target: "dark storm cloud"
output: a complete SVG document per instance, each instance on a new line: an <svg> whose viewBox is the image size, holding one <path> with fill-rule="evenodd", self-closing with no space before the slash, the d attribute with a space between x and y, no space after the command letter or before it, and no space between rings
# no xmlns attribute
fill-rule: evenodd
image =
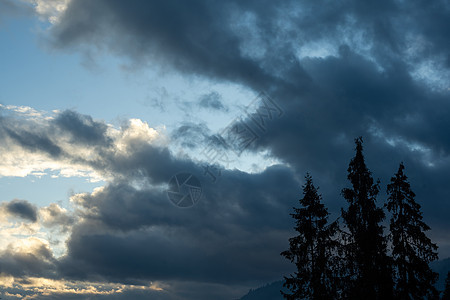
<svg viewBox="0 0 450 300"><path fill-rule="evenodd" d="M175 207L168 199L165 190L145 189L137 189L125 184L112 184L92 194L81 195L76 201L82 209L81 215L85 221L75 226L68 244L69 250L68 256L62 261L62 270L68 275L76 277L97 274L112 280L188 280L197 282L240 283L255 280L271 280L289 267L278 255L283 249L292 227L291 220L286 218L296 201L298 185L291 171L285 167L278 166L270 168L258 175L252 175L236 171L224 171L220 182L214 185L207 183L196 168L186 170L201 178L204 185L204 197L197 205L190 209L186 210Z"/></svg>
<svg viewBox="0 0 450 300"><path fill-rule="evenodd" d="M121 1L72 1L61 23L53 28L53 42L56 47L77 47L81 44L96 44L101 48L105 42L109 48L115 52L125 54L133 60L146 65L147 59L157 56L161 60L179 69L189 73L195 72L201 75L223 78L231 81L242 80L263 88L277 79L266 73L255 60L241 56L240 37L231 30L232 12L239 12L240 2L194 1L187 2L176 0L171 1L129 1L125 3ZM253 9L249 4L248 8Z"/></svg>
<svg viewBox="0 0 450 300"><path fill-rule="evenodd" d="M444 1L438 1L432 4L421 1L410 1L401 3L394 1L382 1L374 5L357 1L343 1L325 5L311 1L286 1L280 4L272 1L231 1L227 2L209 1L197 1L186 3L182 1L148 1L144 2L96 1L74 1L69 7L61 23L53 28L54 44L59 47L78 47L81 43L100 46L105 45L114 52L144 63L156 55L176 68L189 73L193 72L220 80L228 80L243 83L256 90L278 88L288 89L287 94L304 92L311 83L309 77L297 60L297 54L300 47L313 43L331 44L331 49L346 44L374 57L380 66L395 66L405 58L415 60L431 53L439 53L447 56L445 49L448 45L447 29L450 23Z"/></svg>
<svg viewBox="0 0 450 300"><path fill-rule="evenodd" d="M315 175L330 179L329 185L325 187L331 198L338 199L340 187L345 183L345 171L353 149L353 138L361 135L366 137L366 151L377 171L376 175L386 182L394 172L400 160L414 165L416 175L425 181L438 180L442 169L448 168L450 147L449 118L445 117L450 111L449 103L441 93L429 93L421 84L414 81L404 68L394 68L380 71L374 63L352 52L346 48L342 48L339 57L331 57L324 59L304 59L304 66L316 83L310 94L303 97L302 101L286 103L282 102L285 108L285 114L282 118L273 120L268 126L268 132L262 135L254 145L262 149L269 148L275 156L282 158L299 170L311 170ZM450 207L444 202L440 202L440 211L449 211ZM446 217L439 220L450 226ZM283 97L281 93L273 96L277 100ZM434 162L436 166L432 168L427 162ZM439 215L430 210L428 214ZM436 185L436 189L440 189L440 185Z"/></svg>
<svg viewBox="0 0 450 300"><path fill-rule="evenodd" d="M15 199L11 201L4 204L4 206L7 212L12 215L28 220L32 222L36 222L37 220L37 210L36 206L32 204L25 200L23 200Z"/></svg>
<svg viewBox="0 0 450 300"><path fill-rule="evenodd" d="M79 142L83 143L92 144L92 143L99 144L103 143L107 144L111 141L106 137L106 132L107 128L106 124L95 121L91 117L86 115L82 115L70 110L65 110L59 114L55 120L55 125L66 131L72 135L74 142L79 143Z"/></svg>
<svg viewBox="0 0 450 300"><path fill-rule="evenodd" d="M155 185L159 185L167 183L171 176L183 170L201 169L194 162L186 160L178 160L172 156L170 152L167 148L150 145L145 141L140 145L136 145L134 151L130 152L125 155L105 155L104 159L100 160L99 164L107 166L107 171L110 171L118 179L132 180L139 179L144 179Z"/></svg>
<svg viewBox="0 0 450 300"><path fill-rule="evenodd" d="M190 172L199 178L204 185L204 193L205 201L190 213L171 207L164 189L136 189L124 183L116 183L108 185L101 192L97 191L93 194L84 194L77 202L86 212L85 218L93 218L109 228L117 230L134 230L142 227L166 225L180 226L200 230L200 227L206 227L210 230L220 231L229 224L233 224L244 230L256 230L266 226L273 229L284 229L289 228L290 221L280 217L287 212L296 201L288 197L293 197L299 189L296 179L289 167L275 166L269 168L262 173L253 175L238 171L230 171L222 170L222 180L216 184L209 184L209 178L202 176L204 170L194 165L193 168L183 170ZM205 216L199 219L197 214ZM216 222L223 218L225 222ZM89 215L94 210L95 214Z"/></svg>
<svg viewBox="0 0 450 300"><path fill-rule="evenodd" d="M260 140L265 147L271 149L280 159L295 160L297 168L305 161L312 165L331 166L318 152L328 156L344 151L339 141L351 142L356 135L373 135L374 130L381 130L391 137L400 137L411 144L418 143L430 148L444 156L448 154L448 135L446 129L450 121L445 116L449 112L448 95L434 92L422 83L415 81L411 76L412 66L434 53L445 53L448 48L447 26L449 13L442 1L431 4L420 1L399 2L383 1L375 5L353 1L323 4L311 1L278 3L249 1L223 4L218 2L197 1L189 5L174 1L171 5L152 0L145 3L89 2L79 1L70 6L62 23L54 28L55 42L60 46L68 47L91 42L99 35L111 37L95 40L95 44L105 44L114 51L146 62L154 54L164 57L176 69L208 76L213 75L215 79L237 81L257 91L264 87L285 107L288 114L270 128L273 133ZM298 49L313 42L337 50L338 55L325 58L298 58ZM243 61L259 66L256 76L248 77L248 67ZM263 56L246 54L245 48L260 49ZM118 42L131 37L129 44ZM100 11L100 15L89 14L88 11ZM107 32L103 29L111 27L119 29ZM302 145L308 141L308 149ZM304 156L298 154L307 151Z"/></svg>
<svg viewBox="0 0 450 300"><path fill-rule="evenodd" d="M435 1L431 3L420 1L401 2L388 0L379 2L375 5L367 2L351 1L330 2L326 4L312 1L285 1L281 3L270 1L192 1L188 3L174 0L170 1L123 2L119 1L73 1L59 24L53 28L53 41L57 47L77 47L83 44L106 46L116 53L144 62L157 55L177 69L223 80L241 82L256 90L274 88L289 89L303 93L311 83L308 73L304 71L297 58L298 51L301 47L316 43L325 47L337 48L345 43L360 53L371 56L380 67L401 67L405 63L415 63L426 57L434 57L438 54L443 56L444 62L448 60L449 39L447 34L450 23L448 7L446 1ZM283 91L290 96L293 91Z"/></svg>

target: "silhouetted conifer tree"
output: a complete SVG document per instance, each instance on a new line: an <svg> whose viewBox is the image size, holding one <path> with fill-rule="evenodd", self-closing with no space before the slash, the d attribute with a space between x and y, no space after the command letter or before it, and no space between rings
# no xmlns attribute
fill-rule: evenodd
<svg viewBox="0 0 450 300"><path fill-rule="evenodd" d="M379 192L379 183L374 183L372 176L365 163L363 155L362 138L355 139L356 147L356 155L349 163L347 179L351 182L352 188L346 188L342 190L342 195L347 201L349 205L347 210L342 209L342 215L346 228L343 237L343 251L345 258L343 273L344 277L343 298L348 299L392 299L392 280L390 268L390 260L386 253L386 239L383 234L383 227L381 223L385 216L383 209L376 206L376 198Z"/></svg>
<svg viewBox="0 0 450 300"><path fill-rule="evenodd" d="M288 277L284 277L285 281L283 285L291 291L291 294L282 292L285 299L336 299L336 285L334 273L334 259L337 242L333 238L337 230L337 222L328 223L328 212L324 205L321 201L321 197L314 186L311 176L307 173L306 178L306 182L303 188L303 198L300 200L301 208L294 208L295 213L291 214L296 223L295 229L299 235L289 239L290 249L280 254L296 265L297 271Z"/></svg>
<svg viewBox="0 0 450 300"><path fill-rule="evenodd" d="M424 233L430 229L422 220L421 206L415 200L415 195L411 188L404 171L404 166L402 162L395 176L391 178L391 182L387 187L388 198L387 209L392 213L392 217L390 221L390 235L392 243L392 247L393 269L395 273L394 281L396 299L424 299L425 295L429 299L435 298L438 294L434 285L438 277L437 273L433 272L429 266L430 262L438 258L437 252L437 247Z"/></svg>
<svg viewBox="0 0 450 300"><path fill-rule="evenodd" d="M444 300L450 300L450 272L448 272L447 275L445 283L445 289L444 291L441 299Z"/></svg>

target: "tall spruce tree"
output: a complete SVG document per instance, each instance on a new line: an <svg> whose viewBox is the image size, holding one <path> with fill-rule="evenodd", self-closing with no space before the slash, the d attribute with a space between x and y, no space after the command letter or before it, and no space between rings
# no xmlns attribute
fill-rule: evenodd
<svg viewBox="0 0 450 300"><path fill-rule="evenodd" d="M356 155L350 162L348 169L348 178L353 188L344 188L341 193L349 205L347 210L342 209L342 216L346 229L343 233L343 250L345 261L343 272L344 283L343 294L344 299L391 299L393 293L390 266L390 261L386 253L386 239L383 234L383 227L381 223L385 217L383 210L376 205L376 198L379 192L379 183L374 183L371 173L366 166L363 154L362 137L355 139L356 147Z"/></svg>
<svg viewBox="0 0 450 300"><path fill-rule="evenodd" d="M425 234L430 228L423 222L422 217L421 207L415 200L415 195L411 188L404 171L404 166L402 162L395 176L391 178L391 182L387 187L388 198L387 209L392 213L392 217L390 221L390 235L392 243L392 249L393 267L395 274L394 278L396 299L413 299L436 298L438 293L434 285L438 277L437 273L433 272L429 266L430 262L438 259L437 248Z"/></svg>
<svg viewBox="0 0 450 300"><path fill-rule="evenodd" d="M284 298L292 300L297 299L336 299L336 285L334 273L334 265L335 249L337 242L333 238L338 228L336 222L329 224L328 219L329 214L322 201L313 183L311 176L308 174L305 176L306 182L303 188L303 198L300 200L301 208L294 208L295 213L291 214L296 223L295 229L298 233L298 235L289 239L290 246L288 250L280 254L296 265L297 271L288 277L284 277L285 281L283 285L289 289L292 293L286 293L282 292Z"/></svg>
<svg viewBox="0 0 450 300"><path fill-rule="evenodd" d="M447 275L445 283L445 289L444 291L441 299L444 300L450 300L450 272L448 272Z"/></svg>

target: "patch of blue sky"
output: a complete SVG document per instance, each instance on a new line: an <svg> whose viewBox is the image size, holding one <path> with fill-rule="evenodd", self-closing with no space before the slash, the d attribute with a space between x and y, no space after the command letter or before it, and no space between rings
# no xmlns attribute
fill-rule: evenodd
<svg viewBox="0 0 450 300"><path fill-rule="evenodd" d="M184 75L171 71L162 71L160 65L136 72L130 72L127 63L107 54L95 54L89 63L83 55L64 53L44 46L39 37L43 28L37 18L23 18L8 21L0 30L0 54L4 61L0 75L1 88L0 93L0 103L7 105L24 105L46 111L70 109L110 122L119 122L124 119L137 118L147 121L150 126L166 125L172 127L183 121L203 121L213 129L219 129L229 119L238 113L239 106L245 105L255 94L239 85L230 83L220 84L212 82L205 78ZM211 111L203 109L196 104L201 96L215 90L221 95L225 106L229 107L229 112Z"/></svg>
<svg viewBox="0 0 450 300"><path fill-rule="evenodd" d="M218 133L243 112L243 108L253 100L259 91L253 91L235 83L217 83L203 77L181 74L169 69L164 70L154 61L154 67L131 71L127 62L119 59L110 54L96 54L90 58L77 54L58 51L45 46L41 39L45 25L34 16L4 21L0 27L0 54L2 58L2 69L0 73L0 103L6 105L29 106L40 111L47 111L72 109L80 113L89 115L118 127L131 118L137 118L147 122L150 127L166 127L168 134L184 122L203 123L214 133ZM25 199L40 206L45 206L53 202L68 203L70 193L91 191L96 187L101 186L105 182L89 182L86 178L74 177L66 178L62 177L54 178L50 175L19 177L0 177L1 201L8 201L14 198ZM261 171L273 162L261 155L246 154L245 159L238 159L226 168L235 168L250 172ZM202 96L217 91L226 110L216 110L199 106L199 101ZM194 158L199 156L198 149L189 154Z"/></svg>
<svg viewBox="0 0 450 300"><path fill-rule="evenodd" d="M91 182L83 177L61 177L53 178L51 173L47 175L37 176L30 175L25 177L4 177L0 178L0 202L9 201L16 199L28 200L30 202L35 204L39 207L49 206L52 203L57 203L62 207L70 210L70 205L69 200L70 196L77 193L90 192L95 188L104 185L105 183L101 181L97 182Z"/></svg>

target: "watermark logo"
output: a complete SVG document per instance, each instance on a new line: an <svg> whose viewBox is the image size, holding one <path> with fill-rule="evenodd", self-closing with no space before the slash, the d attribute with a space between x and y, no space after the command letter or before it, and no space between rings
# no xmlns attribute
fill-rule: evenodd
<svg viewBox="0 0 450 300"><path fill-rule="evenodd" d="M284 112L274 99L264 92L260 92L254 100L243 109L241 113L237 116L220 132L212 137L210 141L203 149L200 153L202 160L206 162L202 164L203 172L203 176L208 177L212 183L217 183L221 177L223 168L227 168L231 162L232 164L249 147L263 135L267 133L270 122L283 116ZM173 177L169 183L168 197L176 205L180 207L188 207L197 203L200 198L202 191L200 183L196 177L188 173L180 173ZM187 177L191 183L182 187L182 186ZM178 178L179 174L183 174L184 178ZM191 195L191 191L196 194Z"/></svg>
<svg viewBox="0 0 450 300"><path fill-rule="evenodd" d="M269 123L275 119L280 118L284 113L283 109L265 92L260 92L254 100L244 108L243 112L231 121L219 134L215 136L215 140L210 142L200 153L209 164L203 166L204 172L204 176L210 177L211 182L215 183L221 175L220 165L228 167L230 163L235 162L236 158L241 156L241 154L264 134L267 132ZM232 156L229 150L234 154Z"/></svg>
<svg viewBox="0 0 450 300"><path fill-rule="evenodd" d="M169 182L169 186L167 191L167 195L170 201L175 205L179 207L185 208L190 207L196 204L200 199L202 195L202 189L200 181L192 174L185 172L181 172L172 177Z"/></svg>

